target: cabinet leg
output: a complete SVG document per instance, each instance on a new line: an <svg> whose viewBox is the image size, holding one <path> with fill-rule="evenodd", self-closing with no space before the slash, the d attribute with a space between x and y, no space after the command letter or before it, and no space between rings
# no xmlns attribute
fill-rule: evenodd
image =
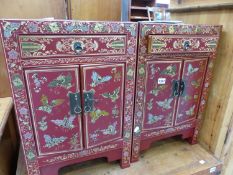
<svg viewBox="0 0 233 175"><path fill-rule="evenodd" d="M48 166L40 168L41 172L41 175L60 175L58 174L59 168L56 166Z"/></svg>
<svg viewBox="0 0 233 175"><path fill-rule="evenodd" d="M130 162L128 161L123 161L121 158L120 162L120 166L122 169L130 167Z"/></svg>

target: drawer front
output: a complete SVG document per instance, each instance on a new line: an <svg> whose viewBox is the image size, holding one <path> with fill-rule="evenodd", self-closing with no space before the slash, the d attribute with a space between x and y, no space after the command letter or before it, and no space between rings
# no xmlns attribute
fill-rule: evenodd
<svg viewBox="0 0 233 175"><path fill-rule="evenodd" d="M149 35L148 38L148 53L154 53L152 54L160 53L164 53L183 52L212 52L216 51L218 38L216 37L209 37L197 36L191 37L168 35Z"/></svg>
<svg viewBox="0 0 233 175"><path fill-rule="evenodd" d="M21 51L21 58L28 58L51 57L68 56L81 55L121 55L126 54L126 35L78 35L80 36L74 35L63 36L49 35L23 35L19 36L19 40Z"/></svg>

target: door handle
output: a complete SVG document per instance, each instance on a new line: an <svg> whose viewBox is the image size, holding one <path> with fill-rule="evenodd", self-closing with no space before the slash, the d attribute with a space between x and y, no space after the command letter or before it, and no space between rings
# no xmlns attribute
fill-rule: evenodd
<svg viewBox="0 0 233 175"><path fill-rule="evenodd" d="M83 92L84 100L84 111L85 113L90 112L94 111L93 110L94 104L94 90L89 90L91 91L87 91Z"/></svg>
<svg viewBox="0 0 233 175"><path fill-rule="evenodd" d="M78 92L76 93L69 93L70 105L70 114L72 115L76 115L81 113L82 111L81 106L81 102L80 93Z"/></svg>
<svg viewBox="0 0 233 175"><path fill-rule="evenodd" d="M179 96L179 91L180 81L178 80L173 80L172 87L172 96L174 97Z"/></svg>
<svg viewBox="0 0 233 175"><path fill-rule="evenodd" d="M185 87L185 83L182 79L180 82L180 89L179 96L183 96L184 95Z"/></svg>

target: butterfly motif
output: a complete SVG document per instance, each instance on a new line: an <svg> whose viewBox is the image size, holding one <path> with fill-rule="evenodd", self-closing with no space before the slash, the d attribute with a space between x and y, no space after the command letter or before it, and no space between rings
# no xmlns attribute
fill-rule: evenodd
<svg viewBox="0 0 233 175"><path fill-rule="evenodd" d="M194 104L191 108L190 106L190 109L186 111L185 110L186 115L192 116L193 114L194 116L194 112L195 106Z"/></svg>
<svg viewBox="0 0 233 175"><path fill-rule="evenodd" d="M120 87L119 87L116 89L111 93L104 93L101 95L105 98L110 98L112 102L115 102L119 97Z"/></svg>
<svg viewBox="0 0 233 175"><path fill-rule="evenodd" d="M54 120L51 120L51 122L60 127L66 128L69 129L73 129L75 127L73 123L73 122L75 118L75 116L73 115L69 117L67 117L65 116L63 120L58 119Z"/></svg>
<svg viewBox="0 0 233 175"><path fill-rule="evenodd" d="M117 134L116 128L117 122L114 122L114 123L108 126L109 127L100 131L104 134L102 135L113 135Z"/></svg>
<svg viewBox="0 0 233 175"><path fill-rule="evenodd" d="M171 108L171 103L173 100L173 98L168 98L170 99L166 99L163 101L158 101L155 103L159 104L157 105L163 108L163 109L167 109L166 110Z"/></svg>
<svg viewBox="0 0 233 175"><path fill-rule="evenodd" d="M155 95L153 96L158 96L158 93L162 90L166 89L167 85L161 85L157 86L157 85L148 93Z"/></svg>
<svg viewBox="0 0 233 175"><path fill-rule="evenodd" d="M52 138L52 137L46 134L44 136L45 142L45 144L46 142L45 147L50 148L51 148L60 144L61 143L62 143L68 138L63 136L59 137L56 137Z"/></svg>
<svg viewBox="0 0 233 175"><path fill-rule="evenodd" d="M66 76L64 75L60 75L55 79L51 81L48 85L50 87L62 87L66 89L68 89L72 87L71 80L72 82L72 78L70 74Z"/></svg>
<svg viewBox="0 0 233 175"><path fill-rule="evenodd" d="M199 87L201 83L201 79L197 79L199 80L195 80L191 81L191 85L195 87L196 88L198 88Z"/></svg>
<svg viewBox="0 0 233 175"><path fill-rule="evenodd" d="M92 77L92 82L90 86L93 87L99 86L98 85L108 81L113 77L111 76L107 76L101 77L97 72L93 71L92 74L91 79Z"/></svg>
<svg viewBox="0 0 233 175"><path fill-rule="evenodd" d="M42 104L42 106L40 106L39 105L38 110L43 111L49 113L51 113L53 108L56 106L57 106L61 105L64 101L64 99L56 99L51 101L49 105L48 98L48 97L44 95L42 95L41 100L40 100Z"/></svg>
<svg viewBox="0 0 233 175"><path fill-rule="evenodd" d="M108 116L110 114L108 112L103 110L97 109L97 110L90 112L91 120L92 123L95 123L97 119L98 120L100 117L104 116Z"/></svg>
<svg viewBox="0 0 233 175"><path fill-rule="evenodd" d="M193 68L192 64L189 64L188 67L188 71L186 75L188 76L198 71L200 69L198 67L194 68Z"/></svg>
<svg viewBox="0 0 233 175"><path fill-rule="evenodd" d="M165 117L163 115L159 115L157 116L150 113L148 115L148 124L153 124L163 119Z"/></svg>
<svg viewBox="0 0 233 175"><path fill-rule="evenodd" d="M176 75L176 68L177 70L176 65L169 65L169 66L165 68L165 69L160 72L160 74L167 75L171 76L172 77Z"/></svg>

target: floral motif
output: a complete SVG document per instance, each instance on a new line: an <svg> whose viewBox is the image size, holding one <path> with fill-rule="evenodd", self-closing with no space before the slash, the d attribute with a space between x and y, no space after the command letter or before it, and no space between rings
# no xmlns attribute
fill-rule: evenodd
<svg viewBox="0 0 233 175"><path fill-rule="evenodd" d="M80 31L85 32L89 31L89 25L85 24L83 24L81 25L74 22L70 24L66 26L65 25L65 30L67 30L69 32Z"/></svg>
<svg viewBox="0 0 233 175"><path fill-rule="evenodd" d="M78 149L79 147L78 133L76 133L70 138L70 142L69 142L71 146L70 148L73 149Z"/></svg>
<svg viewBox="0 0 233 175"><path fill-rule="evenodd" d="M8 53L9 60L10 59L17 59L19 54L18 53L18 52L14 50L10 50Z"/></svg>
<svg viewBox="0 0 233 175"><path fill-rule="evenodd" d="M4 37L8 38L12 36L12 32L15 30L19 29L20 25L20 23L10 22L6 22L3 27L4 31L3 32Z"/></svg>
<svg viewBox="0 0 233 175"><path fill-rule="evenodd" d="M117 105L116 104L112 110L112 114L114 118L118 118L120 113L119 109Z"/></svg>
<svg viewBox="0 0 233 175"><path fill-rule="evenodd" d="M47 83L47 78L45 77L41 77L40 80L37 73L34 73L32 76L32 77L35 87L33 88L36 93L39 93L41 89L41 85L45 83L46 81Z"/></svg>
<svg viewBox="0 0 233 175"><path fill-rule="evenodd" d="M48 23L47 27L46 25L47 28L46 29L51 32L55 33L59 32L61 27L60 23L56 22L50 22L52 23Z"/></svg>
<svg viewBox="0 0 233 175"><path fill-rule="evenodd" d="M200 87L200 86L202 79L200 78L201 79L191 81L191 85L195 87L196 88Z"/></svg>
<svg viewBox="0 0 233 175"><path fill-rule="evenodd" d="M29 23L28 23L27 27L29 31L30 32L34 33L38 31L38 24L36 23L31 22Z"/></svg>
<svg viewBox="0 0 233 175"><path fill-rule="evenodd" d="M121 79L121 73L119 70L118 72L116 68L112 68L111 72L113 75L114 82L115 81L120 81Z"/></svg>
<svg viewBox="0 0 233 175"><path fill-rule="evenodd" d="M96 23L94 26L94 31L98 32L102 32L106 29L104 29L104 25L100 23Z"/></svg>
<svg viewBox="0 0 233 175"><path fill-rule="evenodd" d="M143 64L142 64L140 65L139 66L139 71L138 71L140 76L144 76L145 72L145 69Z"/></svg>
<svg viewBox="0 0 233 175"><path fill-rule="evenodd" d="M127 73L127 77L128 79L132 79L134 75L134 70L130 67L129 66Z"/></svg>
<svg viewBox="0 0 233 175"><path fill-rule="evenodd" d="M27 115L28 113L28 109L24 107L23 107L19 109L19 113L22 115Z"/></svg>
<svg viewBox="0 0 233 175"><path fill-rule="evenodd" d="M14 76L13 74L12 82L14 87L16 87L18 89L22 89L23 87L23 83L21 79L20 75L16 74Z"/></svg>

